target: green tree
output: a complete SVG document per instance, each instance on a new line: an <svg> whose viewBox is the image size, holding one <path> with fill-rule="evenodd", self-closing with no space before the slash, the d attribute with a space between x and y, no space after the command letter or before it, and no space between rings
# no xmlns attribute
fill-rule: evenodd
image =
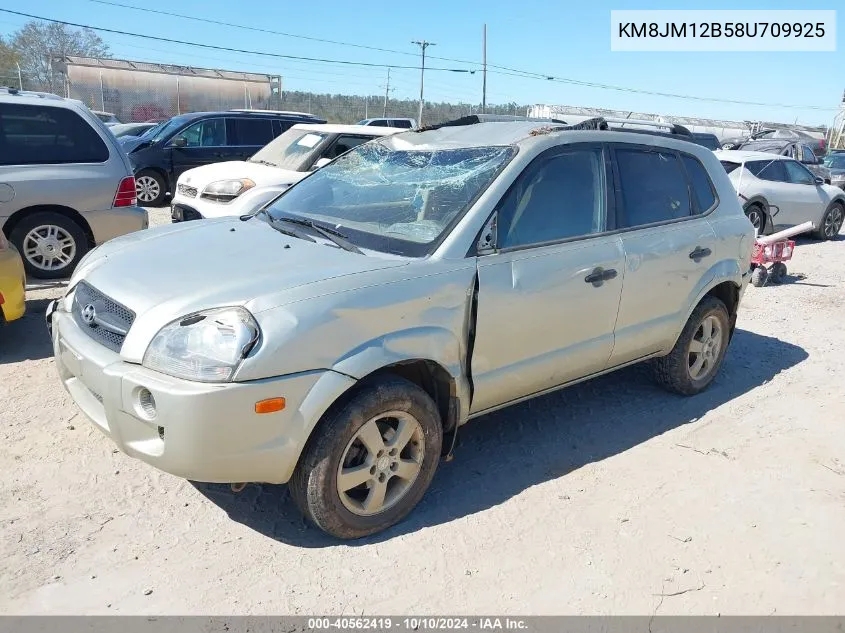
<svg viewBox="0 0 845 633"><path fill-rule="evenodd" d="M17 64L17 55L4 41L0 35L0 85L5 86L19 87Z"/></svg>
<svg viewBox="0 0 845 633"><path fill-rule="evenodd" d="M76 29L63 24L31 21L12 35L9 46L17 56L25 77L34 83L39 90L62 94L62 79L53 72L51 61L53 57L69 55L91 57L109 57L109 49L103 40L92 29Z"/></svg>

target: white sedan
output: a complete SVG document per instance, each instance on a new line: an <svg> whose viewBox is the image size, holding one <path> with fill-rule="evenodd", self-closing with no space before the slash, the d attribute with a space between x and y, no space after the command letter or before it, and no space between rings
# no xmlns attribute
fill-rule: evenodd
<svg viewBox="0 0 845 633"><path fill-rule="evenodd" d="M838 235L845 218L845 192L841 189L827 184L799 162L788 157L761 152L734 150L718 150L714 152L726 170L742 202L747 216L760 234L765 234L810 221L816 226L813 236L819 239L831 239Z"/></svg>
<svg viewBox="0 0 845 633"><path fill-rule="evenodd" d="M319 124L296 124L271 142L246 161L228 161L201 166L184 172L178 179L171 207L171 217L174 222L237 215L259 207L288 187L347 151L370 140L404 131L398 128L370 127L351 125Z"/></svg>

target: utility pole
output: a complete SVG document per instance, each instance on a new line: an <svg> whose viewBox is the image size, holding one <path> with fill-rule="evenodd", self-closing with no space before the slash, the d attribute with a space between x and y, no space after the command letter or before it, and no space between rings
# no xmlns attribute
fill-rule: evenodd
<svg viewBox="0 0 845 633"><path fill-rule="evenodd" d="M383 108L383 117L387 117L387 108L389 96L390 88L390 67L387 70L387 80L385 88L385 94Z"/></svg>
<svg viewBox="0 0 845 633"><path fill-rule="evenodd" d="M485 22L483 29L483 80L482 113L486 113L487 76L487 27Z"/></svg>
<svg viewBox="0 0 845 633"><path fill-rule="evenodd" d="M424 40L411 42L421 47L421 73L420 96L417 125L420 127L424 126L423 125L424 88L425 55L425 52L428 46L436 45L435 43Z"/></svg>
<svg viewBox="0 0 845 633"><path fill-rule="evenodd" d="M20 64L16 62L16 65L18 73L19 84L19 88L21 91L23 90L22 75Z"/></svg>

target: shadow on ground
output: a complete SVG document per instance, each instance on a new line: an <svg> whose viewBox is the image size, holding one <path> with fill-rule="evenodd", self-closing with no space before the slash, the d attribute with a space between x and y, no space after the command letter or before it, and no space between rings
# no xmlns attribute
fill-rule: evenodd
<svg viewBox="0 0 845 633"><path fill-rule="evenodd" d="M803 349L773 337L737 330L719 376L707 392L687 398L671 395L654 385L647 366L636 366L514 406L472 421L460 430L454 462L441 463L433 484L421 503L402 523L380 534L348 543L353 546L374 543L495 507L532 486L561 477L585 465L625 451L653 437L693 421L717 407L771 380L779 373L803 361L809 356ZM195 483L196 488L235 520L277 541L304 547L329 547L339 543L304 521L289 497L286 486L250 485L237 495L228 486Z"/></svg>
<svg viewBox="0 0 845 633"><path fill-rule="evenodd" d="M53 352L51 340L45 322L45 315L50 299L26 300L26 313L21 319L0 325L0 365L18 362L26 360L37 360L52 356Z"/></svg>

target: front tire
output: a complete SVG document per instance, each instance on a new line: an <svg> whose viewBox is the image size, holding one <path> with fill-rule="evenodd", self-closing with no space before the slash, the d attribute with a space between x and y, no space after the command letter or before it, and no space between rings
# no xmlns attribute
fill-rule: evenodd
<svg viewBox="0 0 845 633"><path fill-rule="evenodd" d="M720 300L711 296L706 296L693 311L670 354L654 361L654 371L657 382L667 390L683 395L693 395L701 392L709 386L718 372L726 352L730 336L730 320L725 304Z"/></svg>
<svg viewBox="0 0 845 633"><path fill-rule="evenodd" d="M385 530L402 520L419 502L430 485L439 461L443 436L441 419L436 406L428 394L411 382L397 377L386 377L363 385L351 399L323 419L314 431L289 482L291 497L305 516L327 533L342 539L359 538Z"/></svg>
<svg viewBox="0 0 845 633"><path fill-rule="evenodd" d="M137 200L144 206L157 207L163 205L167 192L167 186L164 178L157 172L150 170L143 170L135 176Z"/></svg>
<svg viewBox="0 0 845 633"><path fill-rule="evenodd" d="M25 269L28 275L44 279L56 279L69 277L81 259L89 249L88 239L83 229L73 220L64 215L54 212L37 212L25 216L14 228L9 237L11 242L16 246L22 257Z"/></svg>
<svg viewBox="0 0 845 633"><path fill-rule="evenodd" d="M816 239L823 240L830 240L836 237L841 229L845 218L845 209L840 203L835 203L828 209L823 217L821 224L813 235Z"/></svg>

